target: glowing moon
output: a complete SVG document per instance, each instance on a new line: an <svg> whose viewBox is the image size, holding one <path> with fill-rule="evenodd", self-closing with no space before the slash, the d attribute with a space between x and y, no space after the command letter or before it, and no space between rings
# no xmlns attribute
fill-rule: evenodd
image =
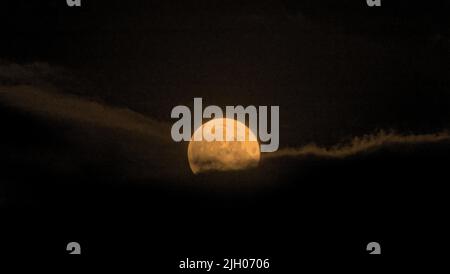
<svg viewBox="0 0 450 274"><path fill-rule="evenodd" d="M188 147L188 157L190 168L194 174L209 171L215 171L240 170L258 166L260 158L260 147L256 137L252 131L242 123L233 119L221 118L209 121L198 128L192 137ZM217 129L221 128L225 137L227 133L227 127L230 128L232 124L234 129L233 134L234 138L230 141L208 141ZM237 129L238 125L245 127L245 138ZM202 132L203 140L199 141L194 140L194 136L201 136Z"/></svg>

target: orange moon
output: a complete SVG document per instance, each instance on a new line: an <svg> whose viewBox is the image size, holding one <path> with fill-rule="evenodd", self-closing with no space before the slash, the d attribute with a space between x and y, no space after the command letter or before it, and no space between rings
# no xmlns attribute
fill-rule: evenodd
<svg viewBox="0 0 450 274"><path fill-rule="evenodd" d="M260 160L260 146L254 133L246 126L237 120L225 118L217 118L209 121L205 123L196 130L191 138L188 148L188 157L190 168L194 174L211 171L220 171L241 170L256 167ZM216 130L222 129L223 141L211 141ZM227 133L227 128L231 129L231 124L234 131L231 133L233 137L230 141L226 141L225 137ZM237 131L238 125L245 128L245 136L241 136L243 132ZM196 141L195 136L203 136L202 141Z"/></svg>

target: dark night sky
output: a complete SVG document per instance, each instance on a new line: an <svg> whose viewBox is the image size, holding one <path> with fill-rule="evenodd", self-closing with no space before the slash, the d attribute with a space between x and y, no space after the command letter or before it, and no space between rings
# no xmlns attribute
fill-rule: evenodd
<svg viewBox="0 0 450 274"><path fill-rule="evenodd" d="M368 9L363 1L286 1L247 1L243 4L231 1L199 1L179 3L180 1L136 1L127 4L122 1L88 2L81 10L65 8L64 1L49 1L44 4L38 3L19 5L3 19L2 59L14 62L26 63L39 61L72 69L74 73L91 85L89 91L79 89L75 91L120 106L124 106L159 119L167 120L172 107L177 104L190 104L194 96L202 96L208 104L227 105L280 105L282 112L282 141L286 146L314 142L332 144L355 135L367 134L379 129L420 132L438 131L448 126L448 63L449 59L448 6L444 0L425 5L419 1L395 1L396 4L387 3L381 9Z"/></svg>
<svg viewBox="0 0 450 274"><path fill-rule="evenodd" d="M206 1L83 1L83 8L67 8L64 0L38 1L14 0L0 3L0 123L3 127L0 142L1 155L0 202L33 220L44 220L53 225L46 235L57 229L54 246L74 235L89 243L92 250L108 241L103 229L116 225L118 230L138 241L150 242L162 250L162 262L169 264L180 256L204 253L203 246L215 254L233 254L233 243L253 255L256 249L290 265L293 254L282 256L272 250L284 249L283 243L306 244L317 253L322 249L314 244L346 239L350 242L347 251L371 238L383 239L393 250L408 244L407 238L423 228L416 224L440 223L437 209L444 208L443 181L448 180L450 109L450 22L448 1L383 1L382 8L368 8L364 0ZM186 158L186 144L174 144L170 139L170 110L177 105L193 105L193 97L204 97L204 105L280 105L280 153L263 159L260 169L194 176L189 170ZM215 237L223 231L234 231L237 225L243 232L224 236L224 250L212 245L210 239L188 240L177 230L180 226L193 235ZM200 212L213 217L189 219L191 212ZM224 222L218 217L235 213L235 219ZM80 224L66 228L62 224L70 224L73 216ZM256 238L270 235L265 245ZM305 241L303 235L323 234ZM242 245L248 235L253 246ZM315 143L308 154L303 146ZM178 248L168 249L165 239ZM76 204L66 204L66 200L77 200ZM404 234L413 225L417 230Z"/></svg>

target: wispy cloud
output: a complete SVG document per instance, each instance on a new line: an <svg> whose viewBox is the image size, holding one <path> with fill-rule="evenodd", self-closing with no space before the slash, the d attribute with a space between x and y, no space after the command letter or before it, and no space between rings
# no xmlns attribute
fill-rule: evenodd
<svg viewBox="0 0 450 274"><path fill-rule="evenodd" d="M31 63L27 64L20 64L7 62L0 59L0 85L42 85L57 84L57 83L73 81L72 74L61 67L53 66L46 63L38 62Z"/></svg>
<svg viewBox="0 0 450 274"><path fill-rule="evenodd" d="M156 178L171 179L189 170L187 166L183 171L179 167L185 152L174 144L170 136L170 127L169 123L155 119L127 108L115 106L81 94L90 94L84 89L92 88L89 84L71 77L70 71L43 63L25 64L6 63L0 60L0 108L7 113L26 113L31 122L45 127L42 133L35 129L30 129L29 136L23 137L23 132L8 128L4 129L8 140L17 140L9 144L1 144L3 151L8 148L9 153L3 152L1 161L18 166L27 163L37 169L45 167L46 172L71 176L71 172L80 172L86 167L99 170L106 166L113 165L107 170L130 180L147 181ZM41 138L56 138L58 144L41 147L32 140L37 136ZM60 131L61 125L65 130ZM19 174L8 174L14 176Z"/></svg>
<svg viewBox="0 0 450 274"><path fill-rule="evenodd" d="M161 139L168 139L169 135L163 134L168 132L169 125L143 115L126 108L121 108L108 105L91 99L86 97L76 96L65 91L74 87L78 89L83 89L83 85L73 78L71 72L61 67L50 65L46 63L39 63L21 64L11 63L0 60L0 103L4 105L8 105L23 111L54 120L69 120L74 123L125 130L160 138Z"/></svg>
<svg viewBox="0 0 450 274"><path fill-rule="evenodd" d="M431 134L404 135L391 132L380 131L380 132L371 135L367 135L353 138L349 143L336 145L328 148L319 146L315 144L311 144L296 148L283 148L274 153L264 154L264 158L296 157L312 156L326 158L343 158L348 157L366 152L373 151L390 146L408 144L415 144L434 143L446 141L450 141L450 135L447 131Z"/></svg>
<svg viewBox="0 0 450 274"><path fill-rule="evenodd" d="M169 126L128 109L115 107L110 106L79 97L72 95L63 94L53 91L45 90L31 86L18 86L0 87L0 102L17 108L21 110L55 120L63 120L81 124L88 124L93 126L110 128L129 131L150 136L156 137L162 140L169 140Z"/></svg>

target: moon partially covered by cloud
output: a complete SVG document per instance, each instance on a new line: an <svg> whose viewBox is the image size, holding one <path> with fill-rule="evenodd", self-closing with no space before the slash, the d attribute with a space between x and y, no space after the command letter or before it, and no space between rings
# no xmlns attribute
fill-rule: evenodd
<svg viewBox="0 0 450 274"><path fill-rule="evenodd" d="M3 112L3 126L1 148L1 161L8 164L4 169L2 181L12 180L4 175L11 173L11 165L23 168L27 165L42 169L51 174L63 174L73 178L76 174L83 174L83 169L95 170L95 174L99 174L101 170L114 171L118 178L130 181L149 182L154 183L155 179L173 182L188 181L192 179L191 174L212 171L242 170L260 165L265 167L257 172L272 172L278 168L277 159L291 158L299 166L311 158L330 159L343 159L382 150L386 148L407 146L412 147L430 144L448 144L450 137L448 130L443 129L427 134L402 133L394 130L376 132L360 137L350 137L348 142L336 141L335 145L326 147L318 144L305 142L303 146L288 147L284 144L277 152L260 154L258 142L191 142L188 149L189 165L186 160L186 146L174 142L170 137L170 123L147 114L138 112L131 108L115 105L86 95L89 84L64 78L65 74L71 74L59 68L44 64L21 65L4 63L0 62L0 108ZM44 146L41 140L48 140L48 145ZM23 117L17 121L10 117Z"/></svg>
<svg viewBox="0 0 450 274"><path fill-rule="evenodd" d="M194 174L210 171L216 171L239 170L255 167L259 164L260 154L259 144L255 135L250 129L240 122L232 119L214 119L204 124L196 130L189 144L188 151L188 156L190 167ZM195 141L195 136L203 135L203 137L210 137L215 131L222 127L222 132L224 136L227 134L226 129L231 122L234 126L234 141L208 141L204 139L200 141ZM245 136L239 136L239 132L236 130L238 125L245 127Z"/></svg>

